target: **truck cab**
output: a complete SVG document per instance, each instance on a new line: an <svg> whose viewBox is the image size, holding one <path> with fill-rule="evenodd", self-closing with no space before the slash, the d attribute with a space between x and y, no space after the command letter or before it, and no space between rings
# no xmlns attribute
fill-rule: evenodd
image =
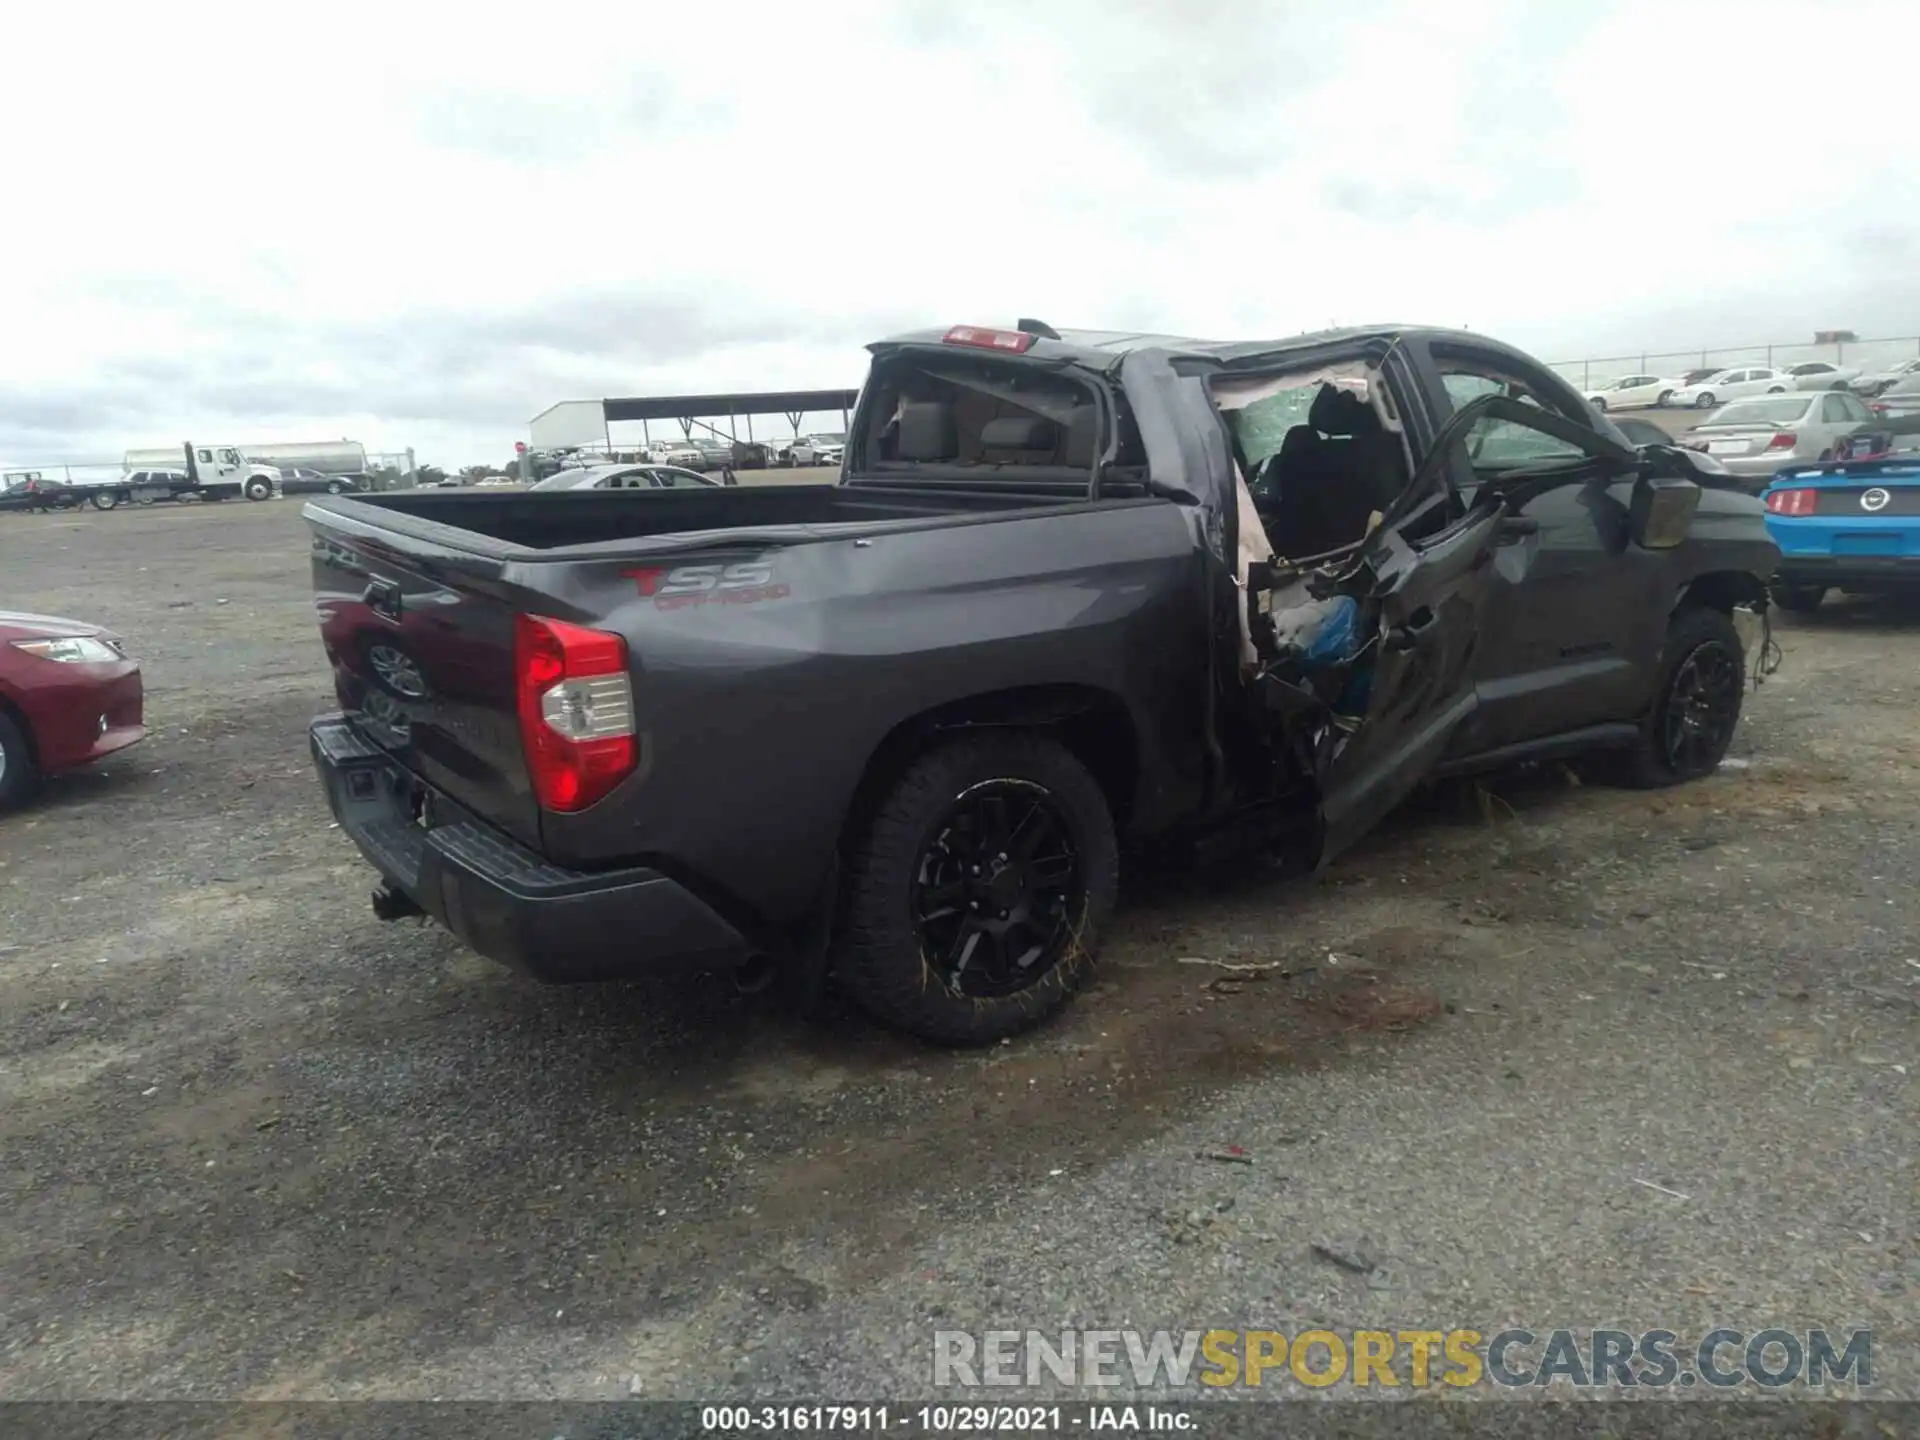
<svg viewBox="0 0 1920 1440"><path fill-rule="evenodd" d="M281 473L277 468L248 460L236 446L186 443L184 449L187 472L199 490L216 494L235 492L251 500L266 500L280 493Z"/></svg>

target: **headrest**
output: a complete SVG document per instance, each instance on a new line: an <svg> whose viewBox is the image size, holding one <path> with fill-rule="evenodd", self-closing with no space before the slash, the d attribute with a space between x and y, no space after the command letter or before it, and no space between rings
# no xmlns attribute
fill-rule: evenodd
<svg viewBox="0 0 1920 1440"><path fill-rule="evenodd" d="M982 450L1052 450L1056 442L1056 427L1050 420L1036 416L1010 416L987 421L982 428L980 442Z"/></svg>
<svg viewBox="0 0 1920 1440"><path fill-rule="evenodd" d="M916 401L903 404L898 417L898 454L900 459L914 461L936 461L954 458L958 452L957 428L952 407L937 401Z"/></svg>
<svg viewBox="0 0 1920 1440"><path fill-rule="evenodd" d="M1349 391L1330 384L1323 384L1311 405L1307 418L1309 424L1324 434L1337 435L1354 435L1374 433L1381 429L1378 417L1370 406Z"/></svg>
<svg viewBox="0 0 1920 1440"><path fill-rule="evenodd" d="M1313 425L1297 425L1290 428L1283 437L1281 446L1275 457L1276 461L1284 461L1298 456L1305 451L1319 451L1323 450L1322 437Z"/></svg>

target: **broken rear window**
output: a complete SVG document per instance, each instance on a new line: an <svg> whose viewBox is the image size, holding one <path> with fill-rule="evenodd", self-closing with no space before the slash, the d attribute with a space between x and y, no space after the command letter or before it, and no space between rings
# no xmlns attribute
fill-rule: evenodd
<svg viewBox="0 0 1920 1440"><path fill-rule="evenodd" d="M899 358L877 369L875 401L863 411L861 468L868 471L957 471L1014 476L1043 474L1089 476L1099 452L1099 412L1091 385L1025 362ZM1123 434L1122 463L1138 443Z"/></svg>

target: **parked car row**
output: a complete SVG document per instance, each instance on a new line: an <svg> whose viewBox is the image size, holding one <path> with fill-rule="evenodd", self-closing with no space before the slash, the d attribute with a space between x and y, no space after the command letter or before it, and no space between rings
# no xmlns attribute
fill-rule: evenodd
<svg viewBox="0 0 1920 1440"><path fill-rule="evenodd" d="M1709 409L1728 401L1756 395L1808 391L1848 390L1861 374L1859 370L1818 360L1783 367L1757 366L1691 370L1669 377L1641 374L1626 376L1586 392L1587 402L1600 411L1677 406Z"/></svg>
<svg viewBox="0 0 1920 1440"><path fill-rule="evenodd" d="M1897 423L1912 419L1920 432L1920 372L1870 402L1849 390L1812 393L1786 392L1733 401L1679 435L1650 420L1631 416L1616 417L1612 423L1638 445L1676 445L1701 454L1755 495L1765 491L1779 471L1791 467L1834 463L1871 456L1912 453L1920 449L1920 435Z"/></svg>
<svg viewBox="0 0 1920 1440"><path fill-rule="evenodd" d="M1904 380L1920 376L1920 356L1867 371L1827 361L1809 361L1782 367L1767 366L1703 367L1668 376L1637 374L1624 376L1585 391L1588 403L1601 412L1670 406L1709 409L1730 401L1765 394L1843 390L1868 398L1879 396Z"/></svg>

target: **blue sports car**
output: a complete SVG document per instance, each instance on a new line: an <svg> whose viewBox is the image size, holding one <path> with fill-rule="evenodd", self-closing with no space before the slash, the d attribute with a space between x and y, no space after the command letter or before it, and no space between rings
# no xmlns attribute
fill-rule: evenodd
<svg viewBox="0 0 1920 1440"><path fill-rule="evenodd" d="M1920 587L1920 453L1897 448L1904 435L1894 438L1894 446L1867 458L1781 470L1763 493L1767 528L1782 553L1771 588L1774 600L1783 609L1807 613L1818 607L1831 587L1854 593L1878 593Z"/></svg>

